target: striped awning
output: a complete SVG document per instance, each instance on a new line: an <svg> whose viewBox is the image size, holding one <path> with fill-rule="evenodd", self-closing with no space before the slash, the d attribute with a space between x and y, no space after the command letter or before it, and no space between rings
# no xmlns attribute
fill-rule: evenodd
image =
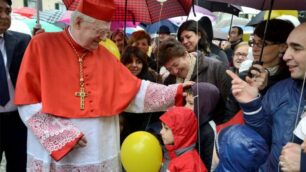
<svg viewBox="0 0 306 172"><path fill-rule="evenodd" d="M56 10L46 10L44 11L40 11L39 16L40 16L40 20L43 21L50 23L55 23L60 20L63 15L64 15L66 11ZM36 14L33 18L37 18Z"/></svg>

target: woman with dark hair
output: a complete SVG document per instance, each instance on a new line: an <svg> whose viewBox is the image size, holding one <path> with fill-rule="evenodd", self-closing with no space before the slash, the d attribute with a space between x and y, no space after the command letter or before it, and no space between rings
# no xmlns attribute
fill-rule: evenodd
<svg viewBox="0 0 306 172"><path fill-rule="evenodd" d="M154 82L161 83L161 77L153 70L148 67L148 65L147 61L148 57L147 54L142 51L137 47L131 46L127 46L123 53L121 57L121 61L131 72L133 74L140 79L147 80ZM159 121L159 117L162 113L148 113L144 115L142 114L137 114L125 112L124 112L120 114L121 130L121 143L130 133L141 130L147 130L150 126L151 128L150 124Z"/></svg>
<svg viewBox="0 0 306 172"><path fill-rule="evenodd" d="M210 47L210 45L208 41L208 37L206 33L203 29L196 21L192 20L188 20L181 25L178 30L177 36L178 40L182 43L189 53L190 52L195 52L199 51L203 53L206 56L220 60L224 65L228 66L229 64L227 58L222 58L215 54L211 52Z"/></svg>
<svg viewBox="0 0 306 172"><path fill-rule="evenodd" d="M161 83L160 77L157 73L148 67L148 63L147 61L148 57L147 54L146 54L137 47L129 46L125 48L125 50L121 57L121 62L136 76L141 79L149 80L149 81Z"/></svg>
<svg viewBox="0 0 306 172"><path fill-rule="evenodd" d="M141 30L133 32L128 41L128 45L131 46L137 47L143 52L146 54L148 54L149 48L151 44L151 39L150 34L143 30ZM147 62L149 67L154 70L157 71L158 68L155 57L151 55L151 56L147 58Z"/></svg>

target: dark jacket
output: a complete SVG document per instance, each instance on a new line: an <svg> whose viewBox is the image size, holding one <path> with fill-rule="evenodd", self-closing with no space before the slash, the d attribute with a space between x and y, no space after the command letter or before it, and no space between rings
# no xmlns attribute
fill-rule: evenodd
<svg viewBox="0 0 306 172"><path fill-rule="evenodd" d="M220 95L218 88L210 83L200 82L201 83L197 83L192 86L192 90L194 98L194 111L198 118L199 122L199 126L200 132L199 130L198 144L197 148L201 158L204 163L209 171L211 166L215 135L213 130L208 122L213 119L212 118L214 113L214 111L217 106L219 101Z"/></svg>
<svg viewBox="0 0 306 172"><path fill-rule="evenodd" d="M302 80L294 80L290 78L279 82L272 87L268 90L264 97L256 99L248 103L244 104L240 104L242 108L245 113L250 112L255 112L250 115L244 115L244 117L246 124L259 133L266 141L270 147L270 153L266 162L262 168L263 171L267 172L271 172L278 171L279 158L281 153L282 147L292 139L296 121L298 122L301 118L300 117L301 114L298 114L299 104L301 94L302 84ZM300 104L301 110L306 104L306 92L304 91Z"/></svg>
<svg viewBox="0 0 306 172"><path fill-rule="evenodd" d="M229 76L225 73L226 67L219 61L218 60L207 57L205 57L203 53L198 52L198 54L196 58L196 64L194 68L193 73L190 80L192 81L199 82L206 82L210 83L214 85L219 89L222 99L226 100L226 99L230 92L231 84L231 80ZM172 75L170 75L165 79L164 84L168 85L176 83L176 77Z"/></svg>
<svg viewBox="0 0 306 172"><path fill-rule="evenodd" d="M278 82L282 80L290 77L290 75L288 67L282 59L278 70L273 76L269 76L267 86L262 90L260 92L261 95L264 96L268 89ZM227 98L226 107L226 121L228 120L236 114L240 109L240 107L238 103L231 93L228 99ZM239 76L243 79L247 76L244 74L240 73Z"/></svg>
<svg viewBox="0 0 306 172"><path fill-rule="evenodd" d="M227 56L225 52L217 46L215 44L211 43L210 46L211 53L215 54L216 56L217 54L217 59L221 61L225 66L229 66L230 64L230 63Z"/></svg>
<svg viewBox="0 0 306 172"><path fill-rule="evenodd" d="M26 48L31 39L32 38L28 35L22 33L11 31L6 31L4 34L5 47L7 56L7 64L9 71L10 77L12 81L14 87L16 86L16 82L19 71L20 65Z"/></svg>
<svg viewBox="0 0 306 172"><path fill-rule="evenodd" d="M4 114L0 114L1 118L0 119L1 130L2 130L0 135L1 145L0 144L1 154L4 150L6 157L11 157L7 159L7 171L16 171L21 172L26 171L26 165L27 155L26 151L27 139L27 129L26 127L19 117L18 110ZM7 66L12 83L14 88L16 88L16 82L20 67L23 56L29 42L30 42L31 38L30 36L22 33L11 31L6 31L3 36L4 42L7 58ZM4 134L1 134L5 132L5 131L9 131L10 135Z"/></svg>

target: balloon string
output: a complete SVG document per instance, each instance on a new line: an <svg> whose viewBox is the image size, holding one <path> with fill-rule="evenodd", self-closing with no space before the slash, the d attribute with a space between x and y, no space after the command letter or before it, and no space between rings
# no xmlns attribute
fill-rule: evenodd
<svg viewBox="0 0 306 172"><path fill-rule="evenodd" d="M201 149L201 135L200 118L200 102L199 89L199 85L197 84L196 87L197 93L196 106L197 110L198 128L198 152L200 155ZM197 62L196 67L197 74L200 72L199 71L199 54L200 56L199 49L199 44L196 45L197 59L196 62ZM196 32L198 36L199 34L199 24L197 20L196 22ZM196 77L196 83L198 83L199 83L199 76L197 75ZM194 0L196 1L193 3L193 7L194 9L194 4L198 5L198 0ZM199 163L198 168L202 170L204 169L201 169L201 166ZM188 15L187 19L188 21L189 13ZM195 10L194 13L196 16ZM203 36L202 34L201 36Z"/></svg>
<svg viewBox="0 0 306 172"><path fill-rule="evenodd" d="M298 108L296 116L294 128L296 128L299 121L300 116L301 106L303 96L305 84L306 74L306 70L304 74L303 81L301 91L299 99ZM291 142L293 142L294 138L294 133L292 136Z"/></svg>
<svg viewBox="0 0 306 172"><path fill-rule="evenodd" d="M156 58L156 62L157 70L159 69L159 39L157 42L157 53L155 54L158 56L154 58ZM163 7L163 2L160 2L161 6L159 14L159 18L157 28L159 28L161 24L160 23L161 16ZM152 116L152 113L150 113L149 120L147 121L146 130L150 124ZM158 77L159 77L158 75L157 78L155 78L156 83L158 81ZM157 31L154 33L157 34ZM154 40L155 42L156 37ZM159 71L158 74L159 76Z"/></svg>
<svg viewBox="0 0 306 172"><path fill-rule="evenodd" d="M157 55L156 59L157 71L159 68L159 50L160 44L159 37L155 36L157 37L153 40L155 41L157 47L157 51L156 55ZM163 2L160 2L161 6L159 16L159 20L157 21L159 21L157 26L158 26L157 28L159 29L161 25L161 18L163 7ZM157 40L156 42L155 40L156 38ZM157 35L157 32L156 33ZM158 72L159 74L159 71Z"/></svg>

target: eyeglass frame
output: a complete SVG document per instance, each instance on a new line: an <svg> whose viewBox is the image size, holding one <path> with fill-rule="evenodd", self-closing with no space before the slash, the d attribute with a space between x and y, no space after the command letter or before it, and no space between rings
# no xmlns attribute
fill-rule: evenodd
<svg viewBox="0 0 306 172"><path fill-rule="evenodd" d="M269 43L266 41L265 41L262 43L257 43L253 40L249 40L248 43L249 46L253 48L256 44L256 47L261 48L273 45L280 44L282 43L278 42L273 42ZM259 47L259 44L263 44L261 45Z"/></svg>
<svg viewBox="0 0 306 172"><path fill-rule="evenodd" d="M234 56L240 57L238 56L247 57L248 55L248 53L244 53L236 52L238 53L233 53L233 57Z"/></svg>

